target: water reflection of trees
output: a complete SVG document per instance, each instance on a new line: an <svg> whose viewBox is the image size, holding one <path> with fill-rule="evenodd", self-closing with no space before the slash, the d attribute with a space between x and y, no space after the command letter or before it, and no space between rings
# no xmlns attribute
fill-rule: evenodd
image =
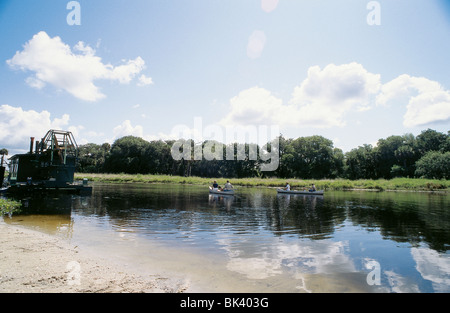
<svg viewBox="0 0 450 313"><path fill-rule="evenodd" d="M444 251L448 250L450 241L450 213L448 209L448 200L445 195L422 194L420 195L392 193L392 194L383 193L383 194L366 195L359 197L353 197L345 201L345 206L348 211L349 218L354 225L361 225L369 231L378 230L384 238L400 242L410 243L413 246L418 246L421 242L425 242L433 249L439 251Z"/></svg>
<svg viewBox="0 0 450 313"><path fill-rule="evenodd" d="M323 196L287 195L278 195L273 198L273 202L270 209L267 213L267 217L272 230L276 235L289 234L297 234L303 237L308 237L312 239L321 239L330 238L334 232L337 225L340 225L345 219L345 210L332 207L325 202Z"/></svg>
<svg viewBox="0 0 450 313"><path fill-rule="evenodd" d="M271 190L259 189L247 189L240 192L234 197L210 197L207 191L196 187L184 186L171 186L107 185L94 188L93 195L85 197L65 195L54 197L22 199L27 211L36 214L59 214L69 216L75 211L77 215L105 218L111 225L131 229L137 228L149 232L166 232L207 230L213 232L219 226L237 234L243 231L258 232L263 228L273 232L276 236L291 235L316 239L332 238L334 233L347 222L363 228L368 231L379 231L384 238L417 246L424 241L433 249L439 251L448 251L450 240L450 216L448 196L440 195L407 193L331 192L324 196L278 195Z"/></svg>
<svg viewBox="0 0 450 313"><path fill-rule="evenodd" d="M336 229L342 226L346 220L350 221L353 225L362 227L368 231L379 231L384 238L398 242L407 243L417 247L420 243L426 242L430 248L439 251L448 251L450 240L450 211L448 210L449 200L446 195L424 194L398 193L343 192L345 193L329 193L324 197L281 195L272 197L267 214L268 225L276 235L293 234L314 239L331 238Z"/></svg>
<svg viewBox="0 0 450 313"><path fill-rule="evenodd" d="M215 222L208 218L205 212L211 213L210 208L219 210L225 207L231 208L233 197L227 198L208 199L209 191L198 192L186 186L146 186L113 185L108 188L104 187L99 188L93 193L90 208L76 213L83 215L93 215L106 218L112 226L133 231L142 231L148 233L175 233L179 231L189 231L193 229L211 229Z"/></svg>

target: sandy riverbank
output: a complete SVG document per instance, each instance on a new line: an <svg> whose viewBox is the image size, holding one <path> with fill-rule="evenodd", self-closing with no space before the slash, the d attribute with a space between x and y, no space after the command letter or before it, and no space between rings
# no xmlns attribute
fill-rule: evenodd
<svg viewBox="0 0 450 313"><path fill-rule="evenodd" d="M28 229L9 225L0 220L0 293L144 293L173 293L188 292L190 287L186 281L157 275L145 275L134 272L124 266L102 259L87 252L76 246L72 246L58 238Z"/></svg>

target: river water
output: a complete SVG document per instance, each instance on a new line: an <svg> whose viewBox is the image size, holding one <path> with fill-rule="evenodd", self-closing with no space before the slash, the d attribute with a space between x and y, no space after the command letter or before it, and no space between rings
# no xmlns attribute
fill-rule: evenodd
<svg viewBox="0 0 450 313"><path fill-rule="evenodd" d="M411 192L366 192L360 191L326 192L324 196L278 195L274 188L237 188L235 196L210 196L206 188L199 186L144 184L102 184L96 183L91 196L57 195L22 199L23 212L10 218L4 217L5 222L28 227L57 236L148 275L166 273L177 275L204 292L398 292L450 292L450 196L444 194Z"/></svg>

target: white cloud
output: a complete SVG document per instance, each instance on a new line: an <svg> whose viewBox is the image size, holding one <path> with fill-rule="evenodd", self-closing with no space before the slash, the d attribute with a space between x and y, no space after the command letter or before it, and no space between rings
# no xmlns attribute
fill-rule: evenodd
<svg viewBox="0 0 450 313"><path fill-rule="evenodd" d="M266 44L266 36L264 32L259 30L257 30L253 32L249 38L248 46L247 47L247 56L252 59L256 59L260 57L261 56Z"/></svg>
<svg viewBox="0 0 450 313"><path fill-rule="evenodd" d="M154 84L154 83L151 77L147 77L143 74L139 77L139 81L138 86L143 86L150 85Z"/></svg>
<svg viewBox="0 0 450 313"><path fill-rule="evenodd" d="M105 140L105 133L88 130L83 126L71 126L67 128L67 129L72 132L78 145L84 145L90 143L102 144L102 143L111 141Z"/></svg>
<svg viewBox="0 0 450 313"><path fill-rule="evenodd" d="M407 106L407 112L404 117L404 127L412 127L428 125L441 122L448 122L450 119L450 91L439 91L429 92L425 94L421 94L411 99Z"/></svg>
<svg viewBox="0 0 450 313"><path fill-rule="evenodd" d="M221 122L222 125L266 125L277 124L288 118L287 110L290 110L294 112L295 108L291 106L286 106L282 104L282 100L277 98L271 94L271 92L263 88L258 87L254 87L243 91L237 96L230 100L230 107L231 111Z"/></svg>
<svg viewBox="0 0 450 313"><path fill-rule="evenodd" d="M429 91L440 90L441 88L440 84L423 77L412 77L406 74L403 74L382 86L381 91L376 100L378 105L387 105L388 102L394 99L401 97L407 97L411 96L414 92L419 93L425 93Z"/></svg>
<svg viewBox="0 0 450 313"><path fill-rule="evenodd" d="M359 274L353 262L346 253L349 243L344 241L333 242L325 240L313 243L309 242L291 243L280 240L270 249L268 249L256 256L245 253L247 247L254 244L251 239L231 244L231 239L226 236L218 239L219 244L225 252L228 260L226 266L228 270L243 275L249 279L260 280L269 280L276 276L281 277L286 274L291 275L290 285L293 279L299 280L296 284L296 288L307 292L320 291L335 292L340 289L355 286L354 276ZM333 280L337 280L340 283L332 284ZM360 290L364 290L365 286L360 285ZM323 285L325 276L327 285ZM365 279L360 280L365 284ZM317 284L320 280L323 284Z"/></svg>
<svg viewBox="0 0 450 313"><path fill-rule="evenodd" d="M351 63L338 66L331 64L322 70L317 66L311 67L308 72L308 76L301 85L295 88L291 100L287 106L282 100L275 97L266 89L255 87L243 91L238 95L230 100L231 111L221 122L226 125L240 125L257 124L325 128L345 125L344 115L351 110L363 111L368 109L370 104L370 98L377 93L380 87L380 76L370 73L357 63Z"/></svg>
<svg viewBox="0 0 450 313"><path fill-rule="evenodd" d="M266 279L270 277L282 274L282 265L280 261L275 259L271 259L267 257L261 257L259 258L232 258L228 261L227 265L227 269L244 275L249 279Z"/></svg>
<svg viewBox="0 0 450 313"><path fill-rule="evenodd" d="M189 129L185 126L181 125L174 127L170 133L159 132L156 134L144 134L144 130L143 126L139 125L133 126L130 120L126 120L113 129L113 138L103 140L111 144L116 140L126 136L133 136L138 137L150 142L162 140L162 141L173 140L178 140L182 138L187 139L191 139L191 134L199 135L197 131L193 129ZM189 136L183 137L183 134L189 134Z"/></svg>
<svg viewBox="0 0 450 313"><path fill-rule="evenodd" d="M443 88L438 82L422 77L414 77L404 74L387 83L382 86L381 91L376 100L378 105L386 105L393 100L397 100L406 98L408 102L407 107L407 111L404 117L404 127L412 127L428 125L438 122L444 122L450 120L450 91Z"/></svg>
<svg viewBox="0 0 450 313"><path fill-rule="evenodd" d="M143 70L145 66L145 61L140 57L138 57L134 60L127 60L126 64L115 67L108 65L105 67L111 70L108 73L105 78L109 79L116 80L123 84L129 84L133 78Z"/></svg>
<svg viewBox="0 0 450 313"><path fill-rule="evenodd" d="M403 99L406 103L405 108L406 112L403 118L403 126L408 127L415 127L450 121L450 90L446 90L437 82L421 77L414 77L404 74L385 84L381 84L380 75L368 72L361 64L353 63L338 65L330 64L322 69L318 66L310 67L306 78L299 86L295 87L290 100L288 104L284 104L282 99L277 98L268 90L259 87L255 87L244 90L230 100L230 112L222 119L221 124L226 125L273 125L318 128L342 127L346 125L345 116L351 112L363 112L371 109L374 105L383 106L387 105L393 100Z"/></svg>
<svg viewBox="0 0 450 313"><path fill-rule="evenodd" d="M387 270L383 272L383 275L386 276L387 283L389 287L388 291L395 293L420 293L420 289L416 282L414 281L410 278L405 276L401 276L401 275L391 270Z"/></svg>
<svg viewBox="0 0 450 313"><path fill-rule="evenodd" d="M98 139L105 136L103 133L96 133L92 131L87 131L83 125L70 125L70 115L64 114L60 117L52 117L50 112L44 110L40 112L33 110L25 110L20 107L15 107L5 104L0 106L0 148L6 148L14 153L22 153L28 150L30 137L35 137L38 141L51 129L71 131L78 145L86 144L92 142L91 138Z"/></svg>
<svg viewBox="0 0 450 313"><path fill-rule="evenodd" d="M22 51L19 51L6 63L12 68L35 73L26 79L27 84L34 88L41 89L48 84L60 89L64 90L77 98L87 101L96 101L106 97L94 83L97 80L104 80L117 81L122 84L129 84L145 67L145 62L140 56L133 60L124 61L123 65L115 66L103 63L101 58L95 55L96 51L85 43L80 41L73 48L73 50L58 37L51 38L46 32L41 31L25 44ZM151 79L142 75L139 80L139 84L148 83Z"/></svg>
<svg viewBox="0 0 450 313"><path fill-rule="evenodd" d="M24 81L31 87L39 90L44 88L45 87L45 83L42 81L34 77L29 77Z"/></svg>
<svg viewBox="0 0 450 313"><path fill-rule="evenodd" d="M84 42L80 41L74 46L74 50L79 51L86 55L93 56L94 56L96 51L92 48L90 46L86 46Z"/></svg>
<svg viewBox="0 0 450 313"><path fill-rule="evenodd" d="M143 137L143 127L139 125L133 127L130 120L126 120L120 125L119 125L113 129L114 139L117 139L122 137L129 136Z"/></svg>
<svg viewBox="0 0 450 313"><path fill-rule="evenodd" d="M105 134L103 132L87 131L86 134L86 136L91 137L103 137Z"/></svg>
<svg viewBox="0 0 450 313"><path fill-rule="evenodd" d="M431 282L433 286L435 292L446 293L450 292L450 258L445 254L440 254L434 250L427 248L420 247L411 249L411 254L413 258L416 263L416 267L417 271L421 274L422 278L427 280Z"/></svg>
<svg viewBox="0 0 450 313"><path fill-rule="evenodd" d="M279 1L280 0L261 0L261 7L265 12L269 13L273 11L277 8Z"/></svg>
<svg viewBox="0 0 450 313"><path fill-rule="evenodd" d="M349 63L351 64L337 65L331 64L327 66L322 70L317 66L311 67L308 71L308 77L304 80L300 86L296 87L292 96L291 103L298 105L301 119L298 121L305 126L326 127L341 126L345 125L343 118L346 113L352 110L364 111L368 109L370 104L370 97L378 92L380 85L380 75L370 73L361 65L357 63Z"/></svg>
<svg viewBox="0 0 450 313"><path fill-rule="evenodd" d="M28 149L29 138L34 137L39 138L45 136L48 130L53 129L63 129L67 127L69 123L70 117L67 113L61 117L52 119L51 114L47 111L38 112L33 110L26 111L19 107L15 107L5 104L0 106L0 142L4 145L15 148L24 149Z"/></svg>

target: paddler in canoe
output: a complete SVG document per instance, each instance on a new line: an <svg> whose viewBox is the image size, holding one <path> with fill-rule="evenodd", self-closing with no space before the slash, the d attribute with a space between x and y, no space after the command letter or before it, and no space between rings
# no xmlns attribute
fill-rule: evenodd
<svg viewBox="0 0 450 313"><path fill-rule="evenodd" d="M215 180L211 188L210 186L210 193L221 194L225 194L230 195L234 194L234 188L228 179L226 184L225 184L224 188L221 188Z"/></svg>
<svg viewBox="0 0 450 313"><path fill-rule="evenodd" d="M225 191L230 191L234 190L234 188L232 184L231 184L229 180L227 180L227 182L222 190Z"/></svg>
<svg viewBox="0 0 450 313"><path fill-rule="evenodd" d="M322 190L318 191L315 185L316 184L312 184L310 188L306 190L305 191L305 187L303 190L291 190L289 183L286 183L286 185L284 188L280 189L278 189L278 193L298 194L306 194L319 195L323 195L324 191Z"/></svg>

